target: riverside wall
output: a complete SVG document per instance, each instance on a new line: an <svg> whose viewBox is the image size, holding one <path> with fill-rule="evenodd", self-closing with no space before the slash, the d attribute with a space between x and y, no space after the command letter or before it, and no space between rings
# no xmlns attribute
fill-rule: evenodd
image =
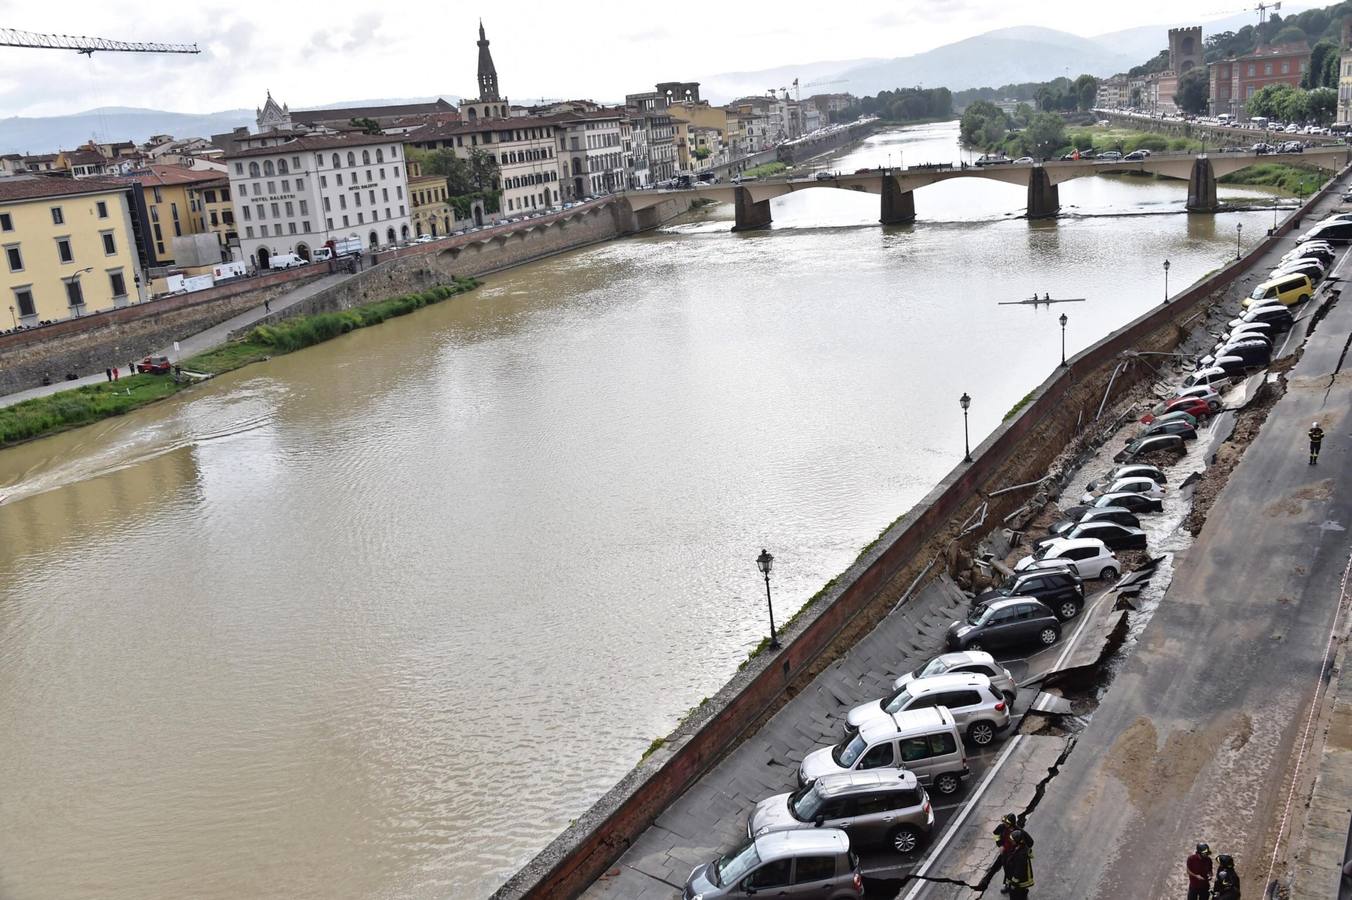
<svg viewBox="0 0 1352 900"><path fill-rule="evenodd" d="M1153 373L1147 364L1128 364L1131 351L1169 351L1179 344L1191 322L1249 268L1249 258L1264 252L1300 220L1297 212L1240 260L1235 261L1072 357L1033 392L1025 406L973 450L973 462L955 468L925 498L891 526L847 570L831 582L781 633L782 650L757 654L728 684L669 735L662 747L650 755L494 894L494 900L577 897L687 788L876 623L928 573L942 570L961 542L962 528L986 502L984 531L1023 503L1027 494L1018 491L992 496L996 490L1041 479L1056 456L1090 424L1114 371L1122 367L1112 385L1114 397ZM1328 185L1306 204L1312 204L1330 192Z"/></svg>
<svg viewBox="0 0 1352 900"><path fill-rule="evenodd" d="M1157 119L1141 117L1118 112L1104 111L1099 115L1115 127L1123 128L1197 140L1212 146L1249 146L1265 139L1264 132L1245 128L1229 127L1199 122L1189 122L1172 119ZM1319 144L1336 143L1342 139L1324 135L1302 135L1290 135L1290 137ZM1274 139L1287 139L1283 133L1274 132L1269 136Z"/></svg>
<svg viewBox="0 0 1352 900"><path fill-rule="evenodd" d="M86 376L114 365L123 366L174 341L206 329L329 272L327 268L309 267L264 274L256 277L222 284L200 292L169 296L37 328L0 335L0 395L37 387L46 373L56 382L69 373Z"/></svg>

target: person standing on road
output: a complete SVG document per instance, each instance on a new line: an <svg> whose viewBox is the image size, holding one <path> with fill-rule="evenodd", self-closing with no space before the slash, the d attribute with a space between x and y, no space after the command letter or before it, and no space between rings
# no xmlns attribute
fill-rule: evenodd
<svg viewBox="0 0 1352 900"><path fill-rule="evenodd" d="M1009 833L1013 848L1004 858L1005 885L1008 889L1010 900L1027 900L1029 890L1034 884L1034 876L1032 862L1033 838L1021 829L1015 828Z"/></svg>
<svg viewBox="0 0 1352 900"><path fill-rule="evenodd" d="M1241 900L1240 879L1235 870L1232 856L1225 854L1220 854L1217 858L1218 867L1215 878L1213 900Z"/></svg>
<svg viewBox="0 0 1352 900"><path fill-rule="evenodd" d="M993 868L997 869L1003 866L1005 860L1015 847L1011 835L1018 828L1016 816L1011 813L1004 816L994 830L995 839L1000 851L1000 855ZM1005 894L1009 893L1008 883L1001 885L1000 893Z"/></svg>
<svg viewBox="0 0 1352 900"><path fill-rule="evenodd" d="M1195 852L1187 858L1186 865L1189 884L1187 900L1207 900L1210 896L1210 883L1213 872L1213 865L1208 844L1204 843L1197 843Z"/></svg>
<svg viewBox="0 0 1352 900"><path fill-rule="evenodd" d="M1309 465L1316 465L1324 433L1317 420L1312 425L1308 433L1310 444L1310 452Z"/></svg>

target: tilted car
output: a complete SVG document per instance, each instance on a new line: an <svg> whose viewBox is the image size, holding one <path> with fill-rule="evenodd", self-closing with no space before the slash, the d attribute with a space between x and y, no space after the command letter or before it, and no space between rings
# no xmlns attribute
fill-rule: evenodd
<svg viewBox="0 0 1352 900"><path fill-rule="evenodd" d="M1084 494L1081 502L1086 503L1092 502L1095 498L1104 494L1115 493L1135 493L1154 498L1162 498L1166 488L1149 475L1134 475L1120 478L1100 489L1092 489Z"/></svg>
<svg viewBox="0 0 1352 900"><path fill-rule="evenodd" d="M949 710L957 727L979 744L990 741L978 739L974 732L979 730L983 738L1005 727L1009 721L1009 706L1002 692L991 684L987 676L975 673L951 673L912 680L884 697L855 706L846 714L846 733L857 732L869 722L917 709L943 706ZM994 729L973 729L979 722Z"/></svg>
<svg viewBox="0 0 1352 900"><path fill-rule="evenodd" d="M1050 646L1060 640L1061 624L1053 612L1041 602L1031 598L1015 597L989 601L972 607L965 620L952 623L946 635L947 646L954 649L974 649L1003 648L1034 644Z"/></svg>
<svg viewBox="0 0 1352 900"><path fill-rule="evenodd" d="M929 837L935 821L929 797L913 773L897 768L880 768L823 776L791 793L779 794L758 802L748 818L748 838L752 840L773 833L819 828L848 830L852 846L884 845L903 856L917 851Z"/></svg>
<svg viewBox="0 0 1352 900"><path fill-rule="evenodd" d="M922 666L895 679L892 686L894 690L903 688L913 680L945 674L981 674L989 678L992 686L999 690L1008 702L1012 703L1016 696L1017 686L1010 672L1002 666L988 653L977 651L963 652L946 652L931 658Z"/></svg>
<svg viewBox="0 0 1352 900"><path fill-rule="evenodd" d="M1077 539L1092 538L1100 540L1110 550L1146 549L1147 543L1145 532L1138 527L1127 526L1107 521L1093 521L1077 525L1063 537L1056 536L1043 539L1038 545L1064 539Z"/></svg>
<svg viewBox="0 0 1352 900"><path fill-rule="evenodd" d="M1083 609L1084 599L1083 581L1077 576L1069 571L1047 571L1018 572L1010 576L999 586L974 597L974 604L1005 597L1022 596L1034 597L1045 604L1063 621L1074 618ZM1126 511L1119 508L1108 508L1103 510L1091 510L1085 514L1091 518L1080 521L1091 521L1096 514L1104 514L1102 521L1110 521L1109 516L1128 516L1133 524L1137 519ZM1079 523L1072 521L1066 531L1072 530ZM1054 537L1064 537L1063 533L1053 533ZM1007 699L1012 701L1013 695L1007 693Z"/></svg>
<svg viewBox="0 0 1352 900"><path fill-rule="evenodd" d="M1114 467L1102 478L1089 482L1086 490L1094 491L1104 485L1111 484L1119 479L1133 477L1146 477L1161 485L1168 484L1167 474L1156 466L1145 464L1129 464Z"/></svg>
<svg viewBox="0 0 1352 900"><path fill-rule="evenodd" d="M1198 437L1194 426L1182 420L1174 419L1152 423L1140 433L1142 437L1160 434L1175 434L1186 440L1194 440Z"/></svg>
<svg viewBox="0 0 1352 900"><path fill-rule="evenodd" d="M1183 439L1176 435L1154 435L1138 438L1127 445L1124 449L1114 456L1114 462L1128 462L1150 453L1165 451L1174 451L1181 452L1185 450Z"/></svg>
<svg viewBox="0 0 1352 900"><path fill-rule="evenodd" d="M1083 579L1102 579L1108 581L1115 581L1122 568L1116 557L1100 540L1091 538L1079 539L1068 539L1064 538L1036 548L1033 553L1020 559L1014 568L1016 572L1030 571L1042 568L1061 568L1068 562L1070 570Z"/></svg>
<svg viewBox="0 0 1352 900"><path fill-rule="evenodd" d="M696 867L687 879L683 895L686 900L724 900L760 893L769 896L809 896L832 900L857 900L865 895L858 857L851 850L847 832L837 829L817 829L774 832L755 839L719 858Z"/></svg>

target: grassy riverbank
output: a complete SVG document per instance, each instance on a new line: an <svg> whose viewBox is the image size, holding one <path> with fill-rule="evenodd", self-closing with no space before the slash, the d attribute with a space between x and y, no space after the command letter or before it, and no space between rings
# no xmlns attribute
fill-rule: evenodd
<svg viewBox="0 0 1352 900"><path fill-rule="evenodd" d="M1288 193L1301 196L1306 196L1318 190L1326 180L1327 176L1315 169L1295 166L1283 163L1259 163L1229 174L1218 179L1218 183L1227 184L1273 187Z"/></svg>
<svg viewBox="0 0 1352 900"><path fill-rule="evenodd" d="M296 317L253 329L246 337L180 361L183 371L214 375L320 343L354 330L375 325L476 288L481 283L473 278L458 278L450 284L341 311ZM169 376L133 375L115 382L84 386L0 408L0 447L44 436L129 412L173 395L190 386L189 382L177 383Z"/></svg>
<svg viewBox="0 0 1352 900"><path fill-rule="evenodd" d="M784 173L788 168L787 164L776 161L762 164L751 168L742 173L743 177L755 177L759 178L768 177Z"/></svg>

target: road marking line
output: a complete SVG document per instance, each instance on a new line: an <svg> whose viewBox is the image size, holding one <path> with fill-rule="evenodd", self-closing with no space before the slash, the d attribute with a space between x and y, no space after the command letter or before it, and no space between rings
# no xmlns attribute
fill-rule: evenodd
<svg viewBox="0 0 1352 900"><path fill-rule="evenodd" d="M1008 758L1024 736L1020 733L1010 741L995 763L982 780L975 791L965 802L965 806L961 813L956 817L940 840L933 848L922 865L914 872L912 877L918 879L926 874L961 827ZM913 900L923 888L927 886L926 882L918 880L902 900Z"/></svg>

